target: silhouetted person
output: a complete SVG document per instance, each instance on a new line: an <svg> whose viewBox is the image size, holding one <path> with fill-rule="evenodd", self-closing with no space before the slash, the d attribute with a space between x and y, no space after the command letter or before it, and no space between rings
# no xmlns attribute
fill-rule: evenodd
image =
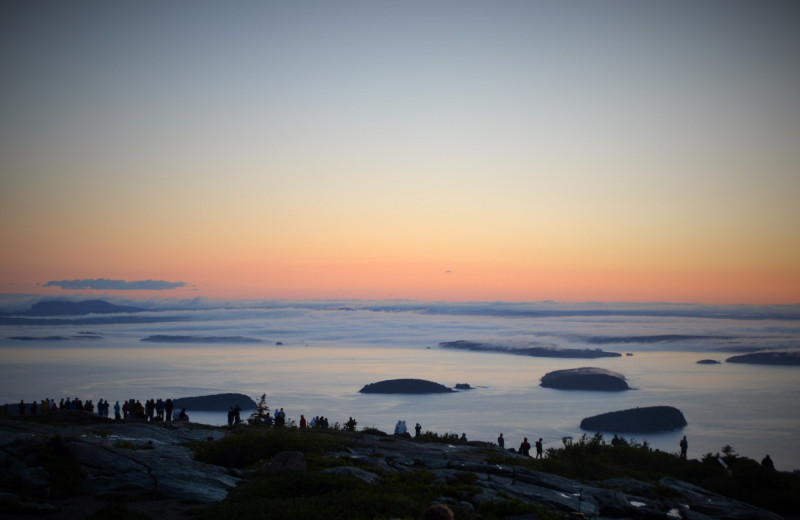
<svg viewBox="0 0 800 520"><path fill-rule="evenodd" d="M504 449L504 440L503 433L500 433L498 438L497 440L498 444L501 449Z"/></svg>
<svg viewBox="0 0 800 520"><path fill-rule="evenodd" d="M165 401L164 405L166 416L165 420L167 421L165 422L171 422L173 417L172 416L174 405L170 397Z"/></svg>
<svg viewBox="0 0 800 520"><path fill-rule="evenodd" d="M26 406L24 402L24 400L21 400L18 406L19 415L22 416L24 416L26 410Z"/></svg>
<svg viewBox="0 0 800 520"><path fill-rule="evenodd" d="M527 437L524 437L524 439L519 448L519 453L525 456L529 456L529 454L531 446L527 439Z"/></svg>
<svg viewBox="0 0 800 520"><path fill-rule="evenodd" d="M685 460L687 457L688 443L685 434L679 444L680 448L680 458Z"/></svg>
<svg viewBox="0 0 800 520"><path fill-rule="evenodd" d="M421 430L422 428L420 423L418 421L415 426L416 437L419 437L421 434Z"/></svg>
<svg viewBox="0 0 800 520"><path fill-rule="evenodd" d="M761 463L764 468L774 470L774 464L770 456L767 454Z"/></svg>
<svg viewBox="0 0 800 520"><path fill-rule="evenodd" d="M543 449L542 438L540 438L535 442L536 456L537 459L541 459L543 456Z"/></svg>

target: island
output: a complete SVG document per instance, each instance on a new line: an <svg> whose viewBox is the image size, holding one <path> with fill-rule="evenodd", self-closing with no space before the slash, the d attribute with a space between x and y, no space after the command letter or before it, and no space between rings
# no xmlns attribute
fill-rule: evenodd
<svg viewBox="0 0 800 520"><path fill-rule="evenodd" d="M187 410L202 411L227 411L233 406L237 404L244 410L251 410L256 408L257 404L252 398L244 394L238 393L222 393L202 396L178 398L173 400L174 409L179 410L185 407Z"/></svg>
<svg viewBox="0 0 800 520"><path fill-rule="evenodd" d="M444 348L483 352L503 353L536 357L569 358L588 358L621 357L621 353L604 351L600 348L592 349L587 348L583 349L574 349L562 348L555 346L538 346L516 347L497 344L477 342L461 340L446 342L440 342L439 347Z"/></svg>
<svg viewBox="0 0 800 520"><path fill-rule="evenodd" d="M152 335L141 339L140 341L145 342L176 343L257 343L262 341L260 339L242 336L210 336L188 335Z"/></svg>
<svg viewBox="0 0 800 520"><path fill-rule="evenodd" d="M651 406L604 413L583 419L580 424L581 430L623 433L653 433L680 429L687 425L685 418L680 410L670 406Z"/></svg>
<svg viewBox="0 0 800 520"><path fill-rule="evenodd" d="M454 386L456 390L469 390L473 389L470 384L466 383L458 383Z"/></svg>
<svg viewBox="0 0 800 520"><path fill-rule="evenodd" d="M726 359L726 362L731 363L758 364L763 365L798 366L800 366L800 352L796 351L773 351L769 352L760 352L734 356Z"/></svg>
<svg viewBox="0 0 800 520"><path fill-rule="evenodd" d="M604 369L595 367L583 367L579 368L558 370L545 374L541 379L541 387L567 390L623 391L631 389L627 383L624 376L621 374Z"/></svg>
<svg viewBox="0 0 800 520"><path fill-rule="evenodd" d="M441 384L425 380L417 379L396 379L392 380L386 380L365 385L359 392L369 394L418 394L447 393L454 392L454 390Z"/></svg>
<svg viewBox="0 0 800 520"><path fill-rule="evenodd" d="M696 362L698 364L721 364L719 361L711 359L703 359Z"/></svg>
<svg viewBox="0 0 800 520"><path fill-rule="evenodd" d="M98 314L125 313L133 313L142 312L146 310L142 308L116 305L103 300L66 301L62 300L43 300L32 305L29 310L19 314L27 316L52 316L75 315Z"/></svg>

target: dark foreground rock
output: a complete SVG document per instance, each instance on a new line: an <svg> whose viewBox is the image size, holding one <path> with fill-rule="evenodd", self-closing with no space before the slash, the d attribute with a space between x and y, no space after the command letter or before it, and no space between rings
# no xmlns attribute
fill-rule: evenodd
<svg viewBox="0 0 800 520"><path fill-rule="evenodd" d="M790 351L780 351L778 352L763 352L734 356L726 359L726 362L731 363L760 364L765 365L800 366L800 352Z"/></svg>
<svg viewBox="0 0 800 520"><path fill-rule="evenodd" d="M0 518L49 518L53 520L83 519L115 500L159 520L187 519L191 510L220 500L246 473L194 461L186 442L203 442L229 434L221 429L188 424L170 427L135 423L116 423L89 418L60 425L43 424L32 420L0 420ZM531 469L528 458L487 443L460 445L415 442L394 436L381 436L364 433L354 438L354 444L342 451L326 453L325 473L353 476L372 486L388 474L425 470L432 486L470 482L473 494L462 496L460 506L474 509L484 503L496 503L501 510L503 502L518 501L535 504L566 514L580 513L581 517L647 520L666 520L682 518L688 520L781 520L777 515L672 478L663 478L657 485L627 478L592 481L579 481ZM42 453L54 453L79 465L71 471L80 474L75 492L68 496L57 496L51 483L60 476L45 468ZM264 465L270 474L309 471L303 452L283 451Z"/></svg>
<svg viewBox="0 0 800 520"><path fill-rule="evenodd" d="M547 373L541 379L541 387L569 390L623 391L630 389L623 375L615 372L600 368L592 367L584 367L580 368L559 370Z"/></svg>
<svg viewBox="0 0 800 520"><path fill-rule="evenodd" d="M538 505L567 514L579 514L586 518L606 518L648 520L688 519L693 520L723 519L728 520L781 520L781 517L763 509L715 494L693 485L671 478L662 479L657 485L631 479L611 479L600 482L581 482L549 473L536 471L513 462L530 459L509 451L502 451L508 457L507 464L486 463L487 458L501 453L496 445L471 446L413 442L396 437L379 437L365 434L359 441L360 447L326 455L341 465L324 470L330 473L355 476L367 483L375 483L385 472L402 473L421 469L430 472L433 479L430 485L453 484L469 478L475 488L474 495L465 499L473 507L488 502L500 503L517 500ZM672 488L669 498L658 486Z"/></svg>
<svg viewBox="0 0 800 520"><path fill-rule="evenodd" d="M233 406L237 404L244 410L252 410L256 408L256 403L252 398L244 394L238 393L225 393L202 396L173 399L174 408L179 411L180 409L185 408L189 411L193 410L200 411L227 411Z"/></svg>
<svg viewBox="0 0 800 520"><path fill-rule="evenodd" d="M201 504L217 502L225 497L239 480L229 469L195 461L189 443L221 438L226 433L216 429L185 423L166 425L116 422L98 419L90 413L70 412L68 423L44 423L33 418L21 420L0 420L0 493L4 494L0 513L38 514L47 508L52 515L47 518L84 518L104 504L93 502L125 497L133 503L152 500ZM81 509L81 516L73 516L69 511L70 506Z"/></svg>
<svg viewBox="0 0 800 520"><path fill-rule="evenodd" d="M452 389L441 384L429 381L418 379L394 379L368 384L361 388L360 393L375 394L417 394L446 393L453 392Z"/></svg>
<svg viewBox="0 0 800 520"><path fill-rule="evenodd" d="M670 406L652 406L605 413L583 419L580 424L580 429L596 432L631 433L652 433L680 429L687 425L685 418L679 410Z"/></svg>

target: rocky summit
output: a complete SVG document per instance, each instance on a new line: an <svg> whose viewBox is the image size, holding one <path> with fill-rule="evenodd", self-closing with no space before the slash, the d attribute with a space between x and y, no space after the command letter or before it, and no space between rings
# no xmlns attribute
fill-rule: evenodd
<svg viewBox="0 0 800 520"><path fill-rule="evenodd" d="M139 499L173 500L185 503L212 503L223 499L239 479L234 472L222 467L195 462L189 444L221 438L226 433L221 430L184 423L157 425L138 422L125 423L99 420L87 412L67 412L68 418L62 424L44 423L34 420L0 420L0 514L23 514L52 513L48 518L72 518L75 513L70 511L77 499L82 509L100 506L86 505L87 497L100 499L121 494Z"/></svg>
<svg viewBox="0 0 800 520"><path fill-rule="evenodd" d="M30 420L0 420L0 516L7 518L86 518L112 500L124 497L130 508L160 519L186 518L190 511L221 500L248 474L240 470L196 462L189 444L210 442L225 437L230 430L190 424L160 425L98 421L80 413L61 425ZM431 486L469 480L473 483L472 492L457 505L462 508L475 509L488 502L521 501L579 517L649 520L687 519L692 520L729 519L780 520L780 516L673 478L663 478L656 484L625 478L583 482L525 467L529 458L484 442L472 442L467 445L418 442L404 438L363 432L353 436L353 441L347 449L326 453L325 473L357 478L372 486L387 474L425 471L432 477ZM264 464L272 475L309 471L302 451L282 451ZM80 479L71 478L69 473L82 475Z"/></svg>

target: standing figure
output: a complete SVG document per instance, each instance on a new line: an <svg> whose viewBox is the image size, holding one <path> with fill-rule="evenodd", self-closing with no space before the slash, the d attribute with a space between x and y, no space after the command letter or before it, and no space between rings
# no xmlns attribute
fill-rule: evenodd
<svg viewBox="0 0 800 520"><path fill-rule="evenodd" d="M418 421L415 426L415 429L416 437L419 437L421 434L421 430L422 428L420 423Z"/></svg>
<svg viewBox="0 0 800 520"><path fill-rule="evenodd" d="M540 438L535 442L536 454L536 458L540 460L543 456L543 447L542 438Z"/></svg>
<svg viewBox="0 0 800 520"><path fill-rule="evenodd" d="M498 444L501 449L504 449L504 440L503 433L500 433L498 438L497 440Z"/></svg>
<svg viewBox="0 0 800 520"><path fill-rule="evenodd" d="M520 455L521 454L527 456L529 456L529 454L531 446L529 442L528 441L527 437L524 437L524 439L519 448Z"/></svg>
<svg viewBox="0 0 800 520"><path fill-rule="evenodd" d="M164 406L166 415L165 421L167 422L171 422L172 420L172 416L174 404L171 398L168 398L165 402Z"/></svg>
<svg viewBox="0 0 800 520"><path fill-rule="evenodd" d="M685 460L687 457L688 442L685 435L684 435L682 439L679 444L680 448L680 458Z"/></svg>

